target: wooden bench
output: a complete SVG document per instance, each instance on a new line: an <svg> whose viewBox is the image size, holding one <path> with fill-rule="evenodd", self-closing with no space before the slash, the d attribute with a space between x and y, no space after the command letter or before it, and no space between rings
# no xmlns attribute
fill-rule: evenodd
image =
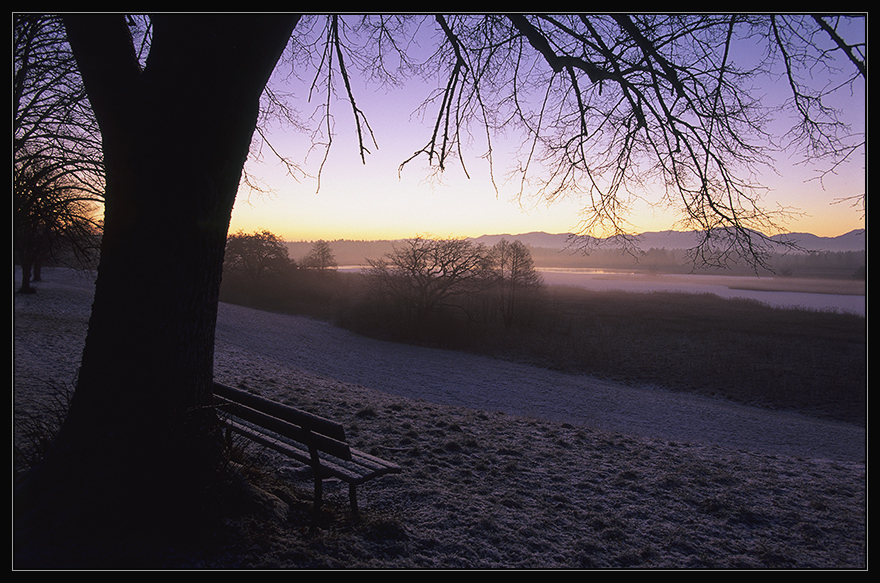
<svg viewBox="0 0 880 583"><path fill-rule="evenodd" d="M231 432L237 433L311 467L314 478L314 508L316 513L322 505L323 479L337 478L348 483L350 502L353 514L358 515L356 486L383 475L401 473L401 468L395 464L353 449L347 443L343 426L325 418L237 389L214 382L215 405L221 413L219 417L227 429L227 439L231 439Z"/></svg>

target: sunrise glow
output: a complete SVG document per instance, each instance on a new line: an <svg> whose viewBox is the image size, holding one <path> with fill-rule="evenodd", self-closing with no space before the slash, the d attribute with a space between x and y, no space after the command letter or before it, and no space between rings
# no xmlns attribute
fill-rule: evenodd
<svg viewBox="0 0 880 583"><path fill-rule="evenodd" d="M476 134L464 155L467 175L459 165L448 168L439 182L433 179L424 159L416 160L399 173L399 165L428 141L434 108L420 117L415 112L432 87L408 84L404 88L391 90L363 83L355 87L359 107L365 112L379 147L372 147L363 164L358 152L350 106L339 96L332 109L333 143L318 182L324 149L314 147L308 134L289 129L268 131L273 147L302 165L302 173L292 178L265 147L247 166L247 172L273 191L271 195L240 189L231 221L230 231L268 229L288 241L326 239L398 239L423 234L472 237L488 234L533 232L567 233L579 230L581 203L576 199L556 201L549 205L528 195L517 198L518 184L507 182L507 172L518 164L503 142L494 142L492 175L484 156L488 148L483 137ZM761 202L767 210L787 209L792 215L781 225L789 231L832 237L865 227L863 206L853 203L867 191L864 151L821 181L816 168L801 167L792 159L780 156L776 167L755 179L769 189ZM665 210L644 205L625 217L634 233L675 229L678 218ZM836 105L842 109L855 130L865 127L865 103L863 93ZM305 118L319 106L300 101L296 104ZM659 201L659 193L637 193L648 200ZM282 88L291 89L276 79Z"/></svg>
<svg viewBox="0 0 880 583"><path fill-rule="evenodd" d="M483 160L472 161L472 176L469 180L458 167L447 170L442 184L426 184L427 171L416 167L407 169L398 177L397 167L402 157L384 153L364 163L341 146L331 154L340 161L338 166L324 172L319 189L315 178L295 180L267 164L256 167L273 190L271 194L240 191L232 216L230 231L267 229L286 240L399 239L421 234L472 237L488 234L533 232L566 233L579 229L581 204L575 198L547 203L527 197L517 198L514 188L490 181ZM792 212L791 218L783 224L790 232L806 232L825 237L834 237L866 226L862 206L850 198L865 192L865 176L858 167L854 172L832 177L823 183L808 180L809 176L793 172L788 176L772 176L767 182L770 190L763 198L770 210L783 206ZM678 217L661 208L643 206L637 214L627 217L635 233L675 229Z"/></svg>

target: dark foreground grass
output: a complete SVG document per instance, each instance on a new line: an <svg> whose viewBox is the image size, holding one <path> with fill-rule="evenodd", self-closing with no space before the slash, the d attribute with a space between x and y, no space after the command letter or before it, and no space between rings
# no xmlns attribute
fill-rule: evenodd
<svg viewBox="0 0 880 583"><path fill-rule="evenodd" d="M727 398L743 403L793 410L864 426L866 422L867 379L867 331L865 318L849 314L769 307L754 301L725 299L711 294L598 292L572 288L550 288L541 323L533 328L505 336L499 335L485 345L484 352L515 358L561 370L588 373L619 380Z"/></svg>

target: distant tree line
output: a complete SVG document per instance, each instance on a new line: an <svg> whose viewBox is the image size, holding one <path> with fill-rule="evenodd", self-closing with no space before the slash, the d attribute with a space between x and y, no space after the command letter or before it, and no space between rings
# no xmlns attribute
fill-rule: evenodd
<svg viewBox="0 0 880 583"><path fill-rule="evenodd" d="M642 250L611 248L591 249L587 254L581 250L562 250L543 248L530 248L536 264L542 267L569 268L595 268L650 271L665 273L687 273L695 271L702 273L718 273L732 275L754 275L756 271L754 264L732 262L723 267L715 268L704 265L695 265L687 249L652 248ZM804 277L854 278L864 279L866 271L866 251L814 251L800 252L788 251L784 253L771 253L766 257L765 266L757 271L761 275Z"/></svg>
<svg viewBox="0 0 880 583"><path fill-rule="evenodd" d="M528 248L536 268L580 268L613 269L667 273L713 273L731 275L756 275L755 265L745 262L730 261L724 268L712 268L706 265L696 264L686 248L654 245L637 249L603 245L586 248L575 246L568 248L544 247L522 241ZM783 248L767 254L765 268L758 269L758 274L764 276L819 277L826 278L865 278L866 254L863 250L841 251L799 251ZM331 248L340 266L368 266L368 258L379 258L392 251L395 244L399 245L400 241L382 240L363 241L347 240L334 240L324 243ZM316 243L312 241L288 242L284 242L291 256L306 255ZM507 239L516 242L516 235Z"/></svg>
<svg viewBox="0 0 880 583"><path fill-rule="evenodd" d="M395 244L392 251L377 260L369 260L369 267L364 271L366 291L349 314L347 325L360 331L406 341L445 346L467 346L476 338L493 331L528 326L535 315L543 289L543 282L534 265L529 248L520 242L503 240L490 247L460 238L438 239L416 237Z"/></svg>
<svg viewBox="0 0 880 583"><path fill-rule="evenodd" d="M268 230L247 234L240 231L227 239L221 300L267 309L331 318L341 325L365 334L433 345L464 346L475 335L485 334L489 330L508 330L529 325L537 310L544 286L527 246L520 242L503 240L490 247L460 238L437 239L418 237L395 243L392 250L379 259L368 260L369 266L359 272L338 273L332 246L324 240L315 242L309 252L298 261L290 258L286 244Z"/></svg>
<svg viewBox="0 0 880 583"><path fill-rule="evenodd" d="M336 276L337 264L331 248L326 241L315 241L307 255L297 260L290 257L286 244L276 235L266 230L249 233L240 231L228 236L224 258L221 292L221 300L269 310L309 314L323 317L328 316L334 299L338 294Z"/></svg>

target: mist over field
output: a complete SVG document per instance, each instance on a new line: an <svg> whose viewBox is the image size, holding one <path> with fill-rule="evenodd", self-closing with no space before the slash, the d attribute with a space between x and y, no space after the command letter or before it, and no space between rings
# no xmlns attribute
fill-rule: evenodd
<svg viewBox="0 0 880 583"><path fill-rule="evenodd" d="M771 270L755 268L744 263L735 263L724 269L695 265L686 252L698 243L698 234L672 231L645 233L638 237L637 252L626 251L610 240L589 249L584 249L582 240L574 235L537 232L518 234L484 235L470 240L490 247L503 239L522 242L528 246L535 265L548 285L574 286L599 291L615 290L633 292L667 291L689 293L712 293L720 297L751 299L776 307L789 307L846 312L864 316L866 312L866 234L862 228L837 237L820 237L807 233L797 233L771 238L795 243L795 249L781 248L768 261ZM337 240L329 242L341 270L354 271L391 251L397 242L388 240ZM309 252L312 241L285 242L291 258L298 260Z"/></svg>
<svg viewBox="0 0 880 583"><path fill-rule="evenodd" d="M540 270L546 284L579 287L595 291L618 291L636 293L669 292L716 295L721 298L753 300L769 306L781 308L795 308L856 314L862 316L866 314L866 281L857 279L818 279L812 278L740 276L715 274L711 275L625 272L585 269L548 268Z"/></svg>
<svg viewBox="0 0 880 583"><path fill-rule="evenodd" d="M520 241L529 247L533 259L537 268L605 268L672 273L687 273L696 270L702 273L714 273L754 275L754 268L745 264L733 264L727 269L708 270L690 261L685 252L698 244L698 234L673 231L643 233L637 237L638 252L634 254L626 251L612 240L590 242L571 234L554 234L539 232L516 234L483 235L470 240L490 246L501 240ZM797 233L770 238L776 241L787 241L798 245L796 249L779 248L771 263L784 275L841 278L858 277L865 264L866 235L864 229L858 229L837 237L819 237L806 233ZM339 266L364 266L367 259L376 259L391 251L396 242L388 240L335 240L330 242ZM298 259L306 255L312 245L312 241L290 241L286 243L291 258Z"/></svg>
<svg viewBox="0 0 880 583"><path fill-rule="evenodd" d="M376 292L364 267L367 259L377 259L405 241L329 241L339 269L326 272L297 268L274 291L264 290L255 295L254 290L224 282L223 301L284 313L312 315L359 334L379 339L463 351L537 365L549 369L593 375L639 385L647 384L733 400L742 403L806 412L816 416L864 425L866 413L866 282L862 231L829 240L811 238L834 251L788 253L773 259L786 262L781 273L756 274L746 269L707 272L687 270L677 249L651 247L641 258L606 248L587 255L566 249L528 246L544 288L522 308L516 325L505 325L487 311L494 297L474 295L443 307L421 323L417 335L412 331L403 301ZM560 245L568 236L533 233L528 235L484 237L473 241L490 246L503 239ZM294 262L306 254L312 243L285 243ZM658 233L651 244L681 244L684 234ZM576 265L554 266L550 258L578 261ZM667 269L647 259L667 257ZM628 268L607 267L614 259Z"/></svg>

